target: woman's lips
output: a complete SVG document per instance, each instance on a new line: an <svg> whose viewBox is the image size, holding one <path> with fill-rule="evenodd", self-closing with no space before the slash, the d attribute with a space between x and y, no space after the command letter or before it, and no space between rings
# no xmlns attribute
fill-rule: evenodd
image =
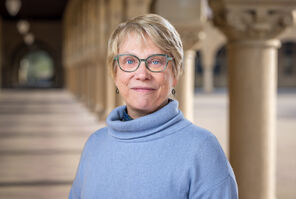
<svg viewBox="0 0 296 199"><path fill-rule="evenodd" d="M138 92L151 92L156 90L156 89L148 87L134 87L132 88L131 89Z"/></svg>

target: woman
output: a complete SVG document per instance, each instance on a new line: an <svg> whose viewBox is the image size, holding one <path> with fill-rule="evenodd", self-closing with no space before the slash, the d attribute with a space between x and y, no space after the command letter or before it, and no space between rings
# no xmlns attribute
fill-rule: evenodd
<svg viewBox="0 0 296 199"><path fill-rule="evenodd" d="M170 94L174 92L178 77L182 70L183 50L182 43L178 34L173 26L166 19L154 14L149 14L131 19L119 25L109 39L107 61L112 70L117 93L121 94L127 106L116 107L107 118L107 127L101 129L91 135L86 144L82 154L76 177L73 183L69 198L74 199L82 198L87 199L216 199L237 199L237 186L233 172L217 140L210 132L194 125L184 118L178 107L178 102L169 98Z"/></svg>

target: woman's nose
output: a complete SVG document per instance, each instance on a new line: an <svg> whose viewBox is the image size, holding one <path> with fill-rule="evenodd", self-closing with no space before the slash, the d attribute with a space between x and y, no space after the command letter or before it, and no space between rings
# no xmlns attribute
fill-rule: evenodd
<svg viewBox="0 0 296 199"><path fill-rule="evenodd" d="M139 68L134 72L136 73L135 76L136 78L142 80L150 79L151 75L150 71L147 69L144 61L143 60L140 64Z"/></svg>

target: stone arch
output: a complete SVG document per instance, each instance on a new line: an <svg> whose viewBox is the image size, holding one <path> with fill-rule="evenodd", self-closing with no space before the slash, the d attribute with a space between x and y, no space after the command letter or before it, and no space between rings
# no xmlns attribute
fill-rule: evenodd
<svg viewBox="0 0 296 199"><path fill-rule="evenodd" d="M53 74L53 83L51 87L54 88L59 88L63 86L62 84L63 80L63 69L59 61L59 57L57 52L49 45L41 41L36 40L33 45L28 46L23 42L16 46L12 52L8 59L7 67L5 68L4 69L4 78L3 76L4 82L3 87L10 88L17 88L19 87L18 78L18 74L20 66L20 62L23 57L32 52L41 51L43 51L47 53L52 60L53 62L54 73Z"/></svg>

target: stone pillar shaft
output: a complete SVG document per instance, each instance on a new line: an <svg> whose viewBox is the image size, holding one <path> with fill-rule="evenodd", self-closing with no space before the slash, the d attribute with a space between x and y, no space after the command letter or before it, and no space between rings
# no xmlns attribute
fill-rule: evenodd
<svg viewBox="0 0 296 199"><path fill-rule="evenodd" d="M203 91L206 93L210 93L213 91L214 87L214 64L216 57L216 48L213 47L215 46L208 45L209 39L206 41L204 41L204 45L207 47L203 47L200 52L202 57L202 61L201 59L203 72L202 76L203 86Z"/></svg>
<svg viewBox="0 0 296 199"><path fill-rule="evenodd" d="M105 71L107 68L105 65L105 61L106 53L105 51L107 43L106 41L107 39L106 31L107 27L106 20L106 2L103 0L98 0L96 7L97 12L96 13L97 23L96 30L97 34L96 39L97 50L98 56L96 60L96 71L95 86L96 84L95 95L96 101L95 110L97 114L100 119L104 117L104 112L105 104L107 104L106 101L105 93L107 93L106 88L107 90L107 86Z"/></svg>
<svg viewBox="0 0 296 199"><path fill-rule="evenodd" d="M214 79L213 74L213 69L210 65L209 67L205 66L206 67L203 67L204 72L203 75L203 91L207 93L211 93L212 92L214 87L213 84Z"/></svg>
<svg viewBox="0 0 296 199"><path fill-rule="evenodd" d="M177 91L176 96L179 102L180 109L181 109L185 117L191 121L194 121L193 103L194 97L194 73L195 59L195 55L196 55L194 50L188 50L186 51L185 52L185 57L184 68L185 68L184 72L180 78L177 85Z"/></svg>
<svg viewBox="0 0 296 199"><path fill-rule="evenodd" d="M78 99L79 93L79 85L80 81L79 83L79 78L77 74L78 72L77 67L71 67L73 72L73 76L74 82L73 80L74 90L74 94Z"/></svg>
<svg viewBox="0 0 296 199"><path fill-rule="evenodd" d="M111 76L111 69L106 67L105 65L106 86L105 101L106 103L104 117L107 117L110 112L116 107L116 91L115 93L116 88L113 80ZM109 35L113 31L118 24L122 21L123 13L123 9L122 0L119 1L115 0L111 0L108 5L108 8L107 8L110 19L109 24Z"/></svg>
<svg viewBox="0 0 296 199"><path fill-rule="evenodd" d="M95 112L98 114L99 118L103 116L104 112L105 96L104 98L105 89L107 89L105 85L105 76L104 71L105 71L101 63L99 63L100 59L98 62L98 63L95 74L96 74L95 81L96 86L95 91L96 104L95 107Z"/></svg>
<svg viewBox="0 0 296 199"><path fill-rule="evenodd" d="M277 49L280 43L276 40L269 40L265 41L251 41L231 42L228 44L229 84L229 116L230 122L229 126L230 134L230 160L233 168L236 175L239 188L240 199L248 199L252 198L261 199L275 199L275 145L275 137L276 85Z"/></svg>

